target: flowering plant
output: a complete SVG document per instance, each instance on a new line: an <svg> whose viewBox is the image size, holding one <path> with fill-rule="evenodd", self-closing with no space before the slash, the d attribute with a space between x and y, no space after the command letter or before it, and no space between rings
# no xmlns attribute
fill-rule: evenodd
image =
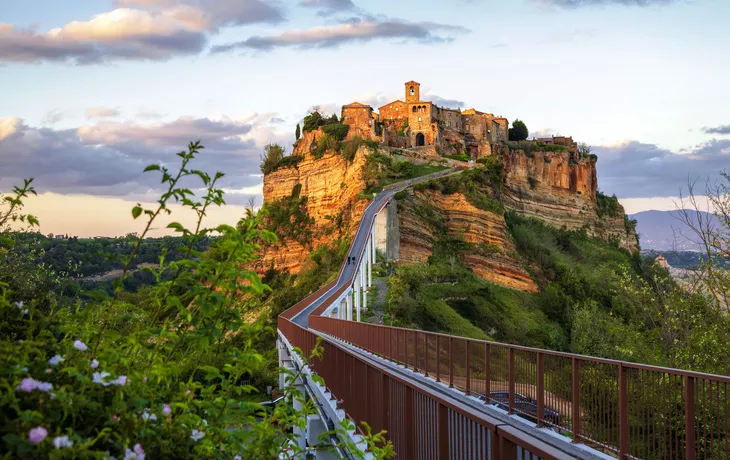
<svg viewBox="0 0 730 460"><path fill-rule="evenodd" d="M260 243L271 242L276 236L260 228L258 218L251 210L235 227L224 225L206 229L202 224L210 206L224 206L223 191L216 186L223 173L210 176L189 166L202 147L199 143L191 143L186 151L178 153L182 165L175 173L160 165L149 165L145 171L158 171L167 189L154 208L145 209L139 204L131 211L134 219L145 216L145 227L125 266L130 267L141 242L161 214L170 214L169 204L173 199L197 214L196 228L192 231L175 222L168 226L190 241L185 259L168 263L162 257L158 269L149 269L159 280L142 302L130 303L125 298L120 279L113 295L98 295L94 301L56 302L51 310L38 308L35 298L18 298L9 285L0 283L0 451L14 457L140 459L149 458L275 458L298 455L292 427L304 428L306 415L313 413L313 405L292 386L284 391L285 401L269 412L249 398L257 389L246 383L246 377L262 369L265 363L261 353L252 346L252 338L265 332L260 325L245 324L242 313L248 300L268 289L250 267ZM197 253L193 249L196 240L210 234L218 235L209 253ZM200 181L205 192L200 199L179 183L193 179ZM228 415L235 410L241 423L232 427ZM293 410L293 398L304 400L302 411ZM374 447L377 456L388 456L391 449ZM382 443L382 434L367 436L370 441ZM23 203L18 198L11 211L16 214ZM161 279L162 271L170 271L174 276Z"/></svg>

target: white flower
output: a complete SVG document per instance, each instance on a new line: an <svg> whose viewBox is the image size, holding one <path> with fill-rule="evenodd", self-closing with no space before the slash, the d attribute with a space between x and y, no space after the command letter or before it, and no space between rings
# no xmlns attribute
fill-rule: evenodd
<svg viewBox="0 0 730 460"><path fill-rule="evenodd" d="M51 399L55 399L56 398L56 394L54 393L49 393Z"/></svg>
<svg viewBox="0 0 730 460"><path fill-rule="evenodd" d="M154 413L149 414L149 409L145 408L144 412L142 415L143 420L148 421L146 420L155 421L158 419Z"/></svg>
<svg viewBox="0 0 730 460"><path fill-rule="evenodd" d="M99 365L99 364L98 360L94 359L93 359L90 365L91 370L92 369L96 369Z"/></svg>
<svg viewBox="0 0 730 460"><path fill-rule="evenodd" d="M74 342L74 346L77 350L81 351L85 351L89 348L84 343L79 340L75 340Z"/></svg>
<svg viewBox="0 0 730 460"><path fill-rule="evenodd" d="M127 376L123 376L125 375L118 377L115 382L112 383L122 386L123 386L126 384L127 380Z"/></svg>
<svg viewBox="0 0 730 460"><path fill-rule="evenodd" d="M102 384L100 385L107 386L112 384L103 380L112 374L105 372L94 372L92 376L92 379L93 383Z"/></svg>
<svg viewBox="0 0 730 460"><path fill-rule="evenodd" d="M54 438L53 442L54 446L58 449L59 448L69 447L73 446L74 442L69 440L68 436L64 435L65 436L61 436Z"/></svg>
<svg viewBox="0 0 730 460"><path fill-rule="evenodd" d="M29 311L28 309L24 309L22 312L23 315L28 315Z"/></svg>
<svg viewBox="0 0 730 460"><path fill-rule="evenodd" d="M192 440L196 442L203 438L205 434L203 432L196 429L193 429L190 437Z"/></svg>
<svg viewBox="0 0 730 460"><path fill-rule="evenodd" d="M233 460L242 460L242 457L240 455L236 455Z"/></svg>
<svg viewBox="0 0 730 460"><path fill-rule="evenodd" d="M133 449L134 450L126 449L125 453L124 460L145 460L145 453L140 443L136 443Z"/></svg>
<svg viewBox="0 0 730 460"><path fill-rule="evenodd" d="M207 420L203 419L202 421L204 426L206 426L207 428L208 424Z"/></svg>
<svg viewBox="0 0 730 460"><path fill-rule="evenodd" d="M22 301L17 301L19 302L15 302L15 306L19 309L22 309L24 304L24 302Z"/></svg>
<svg viewBox="0 0 730 460"><path fill-rule="evenodd" d="M53 366L55 366L59 364L60 362L64 361L64 358L57 354L49 360L49 364Z"/></svg>

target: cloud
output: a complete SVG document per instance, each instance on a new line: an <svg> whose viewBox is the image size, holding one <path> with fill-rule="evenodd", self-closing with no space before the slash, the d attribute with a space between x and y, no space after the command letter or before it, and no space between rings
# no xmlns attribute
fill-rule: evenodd
<svg viewBox="0 0 730 460"><path fill-rule="evenodd" d="M50 110L43 119L42 122L43 125L51 125L59 122L64 118L64 114L58 109Z"/></svg>
<svg viewBox="0 0 730 460"><path fill-rule="evenodd" d="M730 135L730 125L719 125L721 126L713 127L705 127L703 128L703 132L708 134L729 135Z"/></svg>
<svg viewBox="0 0 730 460"><path fill-rule="evenodd" d="M0 62L16 62L33 63L47 61L91 64L117 60L151 60L160 61L179 56L199 54L206 47L210 33L216 33L219 27L264 22L275 23L283 20L283 13L277 8L258 0L179 0L118 0L114 10L96 15L86 22L74 21L46 32L39 32L33 28L19 28L9 24L0 23Z"/></svg>
<svg viewBox="0 0 730 460"><path fill-rule="evenodd" d="M244 49L260 51L270 51L276 48L292 47L301 49L318 48L334 48L346 43L361 42L367 42L378 39L398 39L411 40L419 43L428 44L449 42L453 40L455 35L470 32L465 27L428 22L412 22L401 20L378 20L371 18L353 18L347 22L331 26L314 27L304 30L290 30L276 35L264 36L252 36L245 40L224 45L214 46L211 51L215 53L227 52L238 49Z"/></svg>
<svg viewBox="0 0 730 460"><path fill-rule="evenodd" d="M86 114L87 118L91 119L95 118L116 117L120 115L120 111L116 108L100 107L93 107L87 109Z"/></svg>
<svg viewBox="0 0 730 460"><path fill-rule="evenodd" d="M443 98L437 95L425 94L423 97L424 100L429 100L438 106L444 108L462 108L465 106L465 102L463 101L452 99Z"/></svg>
<svg viewBox="0 0 730 460"><path fill-rule="evenodd" d="M351 11L356 9L356 7L352 0L304 0L300 2L301 6L313 8L317 8L318 10L317 14L320 16L330 16L337 13L345 11Z"/></svg>
<svg viewBox="0 0 730 460"><path fill-rule="evenodd" d="M154 111L144 110L139 110L135 116L135 118L147 120L160 119L165 117L165 115Z"/></svg>
<svg viewBox="0 0 730 460"><path fill-rule="evenodd" d="M666 5L677 2L675 0L534 0L539 3L547 5L570 8L575 8L602 5L612 5L635 6L645 7L655 5Z"/></svg>
<svg viewBox="0 0 730 460"><path fill-rule="evenodd" d="M194 162L194 168L213 173L218 170L227 174L220 186L235 192L229 198L234 202L245 203L261 183L259 160L264 146L271 141L285 145L293 143L292 133L277 133L268 122L273 114L255 115L245 120L182 117L170 122L147 124L105 121L72 129L58 130L28 126L20 118L0 118L0 162L3 166L3 174L0 178L0 190L7 190L27 177L35 177L34 185L39 192L123 197L136 200L152 200L162 191L159 175L141 172L149 163L161 163L175 167L178 159L174 154L186 148L188 142L200 139L205 148Z"/></svg>
<svg viewBox="0 0 730 460"><path fill-rule="evenodd" d="M594 147L592 151L598 155L598 164L599 186L603 191L627 198L642 198L668 196L676 196L682 187L686 188L688 180L716 178L718 173L730 165L730 140L713 140L679 153L664 149L656 145L632 141L609 147Z"/></svg>

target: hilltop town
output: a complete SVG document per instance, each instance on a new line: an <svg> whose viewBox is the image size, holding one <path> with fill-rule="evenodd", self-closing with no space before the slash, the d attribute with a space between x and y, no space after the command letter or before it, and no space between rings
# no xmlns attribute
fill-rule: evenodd
<svg viewBox="0 0 730 460"><path fill-rule="evenodd" d="M465 110L441 107L430 101L422 100L420 94L420 82L410 81L404 84L404 100L396 100L379 107L377 112L368 105L357 102L350 103L342 107L341 122L350 126L349 135L375 140L387 147L407 148L431 146L443 153L466 153L469 157L476 159L491 155L497 146L509 140L509 123L507 118L479 111L473 108ZM549 138L540 138L533 141L547 145L560 145L577 152L578 147L571 137L556 136Z"/></svg>

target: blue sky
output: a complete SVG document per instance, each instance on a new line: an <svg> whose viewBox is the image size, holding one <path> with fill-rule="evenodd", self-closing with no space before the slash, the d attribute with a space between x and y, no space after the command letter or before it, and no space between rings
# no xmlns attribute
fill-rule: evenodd
<svg viewBox="0 0 730 460"><path fill-rule="evenodd" d="M241 204L260 193L258 159L264 144L273 141L291 144L294 126L313 104L331 110L354 100L379 105L401 95L403 81L419 80L426 97L524 120L533 133L563 133L590 144L599 155L599 185L605 192L617 194L631 210L667 207L687 177L710 177L730 162L730 94L727 90L730 61L729 2L718 0L492 0L412 1L301 0L275 3L262 0L220 0L0 1L0 86L3 90L0 118L0 190L7 190L22 177L34 176L40 196L35 204L46 232L68 232L77 234L124 233L123 222L102 228L84 218L82 200L88 210L91 196L102 209L155 197L158 185L138 173L148 162L165 161L189 139L200 137L210 146L200 164L207 169L225 169L231 204ZM234 206L219 219L233 221L241 210ZM55 215L50 211L65 207L76 210Z"/></svg>

